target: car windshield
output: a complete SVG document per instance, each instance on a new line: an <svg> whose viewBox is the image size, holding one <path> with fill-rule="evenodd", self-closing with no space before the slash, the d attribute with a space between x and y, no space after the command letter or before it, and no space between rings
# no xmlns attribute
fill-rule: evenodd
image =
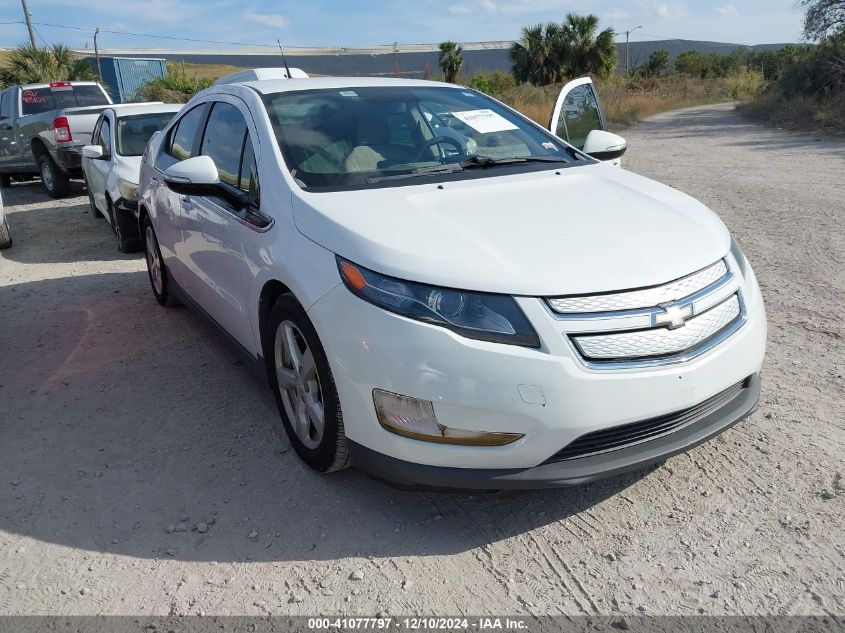
<svg viewBox="0 0 845 633"><path fill-rule="evenodd" d="M23 89L21 97L21 115L37 114L56 109L89 106L108 105L109 101L102 89L97 85L74 85L55 88L48 87L32 88Z"/></svg>
<svg viewBox="0 0 845 633"><path fill-rule="evenodd" d="M118 118L116 132L116 150L119 155L126 156L142 156L149 140L155 132L159 131L169 123L175 115L175 111L165 113L152 113Z"/></svg>
<svg viewBox="0 0 845 633"><path fill-rule="evenodd" d="M508 171L549 168L586 159L552 135L489 98L473 90L449 87L398 86L325 89L285 92L265 95L264 99L281 151L292 174L307 189L337 189L414 184L424 177L453 178L479 177Z"/></svg>

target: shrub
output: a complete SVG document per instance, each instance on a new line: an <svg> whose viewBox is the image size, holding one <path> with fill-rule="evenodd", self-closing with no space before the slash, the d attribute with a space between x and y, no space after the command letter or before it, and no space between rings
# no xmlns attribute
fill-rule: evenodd
<svg viewBox="0 0 845 633"><path fill-rule="evenodd" d="M492 96L498 96L508 90L513 89L516 85L516 81L512 76L501 71L496 71L492 73L477 75L471 79L468 86Z"/></svg>
<svg viewBox="0 0 845 633"><path fill-rule="evenodd" d="M153 79L142 86L138 91L139 101L160 101L172 103L185 103L196 93L212 85L213 80L193 75L188 75L177 67L168 69L168 74L164 77Z"/></svg>

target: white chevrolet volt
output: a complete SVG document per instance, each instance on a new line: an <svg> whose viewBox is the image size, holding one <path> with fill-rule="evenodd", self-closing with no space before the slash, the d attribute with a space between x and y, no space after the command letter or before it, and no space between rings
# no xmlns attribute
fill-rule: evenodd
<svg viewBox="0 0 845 633"><path fill-rule="evenodd" d="M457 489L574 485L660 461L715 436L751 413L757 406L766 336L765 310L754 272L719 217L681 192L619 168L626 142L607 131L600 101L588 78L571 82L559 95L548 130L476 90L434 82L362 78L309 78L300 71L261 69L231 75L194 97L164 130L153 137L142 159L138 216L154 296L162 305L187 304L220 328L238 350L268 377L278 403L280 424L299 456L316 470L330 472L351 465L398 484Z"/></svg>

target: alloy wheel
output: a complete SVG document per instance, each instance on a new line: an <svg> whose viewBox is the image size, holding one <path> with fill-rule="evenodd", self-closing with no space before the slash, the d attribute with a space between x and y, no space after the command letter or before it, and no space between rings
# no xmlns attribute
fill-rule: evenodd
<svg viewBox="0 0 845 633"><path fill-rule="evenodd" d="M292 321L286 320L280 323L275 335L274 349L275 366L277 379L285 412L297 437L306 448L313 449L319 447L323 437L325 425L325 417L323 405L323 397L314 356L299 328Z"/></svg>
<svg viewBox="0 0 845 633"><path fill-rule="evenodd" d="M162 269L161 260L158 251L155 235L151 226L147 226L146 231L146 256L149 273L155 292L160 295L163 291L162 274Z"/></svg>
<svg viewBox="0 0 845 633"><path fill-rule="evenodd" d="M41 167L41 175L42 181L45 186L49 191L53 191L54 185L54 181L52 169L46 161L43 161Z"/></svg>

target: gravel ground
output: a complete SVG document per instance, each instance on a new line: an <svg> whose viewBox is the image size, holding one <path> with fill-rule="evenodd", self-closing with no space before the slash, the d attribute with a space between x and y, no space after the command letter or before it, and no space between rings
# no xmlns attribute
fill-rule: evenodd
<svg viewBox="0 0 845 633"><path fill-rule="evenodd" d="M769 311L770 335L761 408L751 418L718 438L656 469L581 488L508 494L450 495L396 491L353 470L325 477L307 470L271 429L276 412L270 394L188 310L161 310L151 296L141 256L121 256L105 221L91 218L81 187L67 201L49 201L36 184L4 190L15 244L0 256L0 614L413 614L436 613L611 614L845 614L845 467L845 351L842 315L845 311L845 146L761 128L738 119L729 105L665 113L630 130L627 167L690 192L719 212L740 240L759 276Z"/></svg>

